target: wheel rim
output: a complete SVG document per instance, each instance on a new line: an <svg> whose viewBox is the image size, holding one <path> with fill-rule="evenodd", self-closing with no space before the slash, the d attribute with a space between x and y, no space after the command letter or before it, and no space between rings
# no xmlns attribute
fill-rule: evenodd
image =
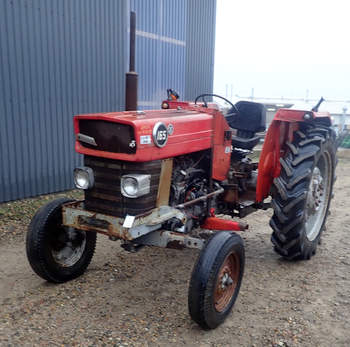
<svg viewBox="0 0 350 347"><path fill-rule="evenodd" d="M320 233L327 211L331 188L331 158L329 153L325 152L320 158L312 173L306 203L306 218L305 227L306 235L309 241L314 241Z"/></svg>
<svg viewBox="0 0 350 347"><path fill-rule="evenodd" d="M85 249L86 245L86 233L81 230L77 230L73 228L60 228L53 236L50 241L51 245L51 251L53 258L55 262L64 267L70 267L77 263L80 259Z"/></svg>
<svg viewBox="0 0 350 347"><path fill-rule="evenodd" d="M232 252L225 259L219 271L215 287L214 298L214 304L216 311L220 312L224 311L231 301L238 283L239 278L240 264L239 258L236 253Z"/></svg>

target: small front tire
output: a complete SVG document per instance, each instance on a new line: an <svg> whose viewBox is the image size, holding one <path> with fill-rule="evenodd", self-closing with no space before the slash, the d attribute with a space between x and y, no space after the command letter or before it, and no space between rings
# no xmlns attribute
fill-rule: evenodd
<svg viewBox="0 0 350 347"><path fill-rule="evenodd" d="M189 289L188 302L191 318L204 329L214 329L224 321L230 313L239 293L244 270L245 257L243 241L239 235L227 232L216 232L208 241L202 250L193 269Z"/></svg>
<svg viewBox="0 0 350 347"><path fill-rule="evenodd" d="M83 274L91 261L93 256L96 244L96 233L83 231L62 226L62 205L73 200L62 198L53 201L40 208L33 218L29 226L26 241L26 250L28 260L33 270L41 277L49 282L60 283L71 280Z"/></svg>

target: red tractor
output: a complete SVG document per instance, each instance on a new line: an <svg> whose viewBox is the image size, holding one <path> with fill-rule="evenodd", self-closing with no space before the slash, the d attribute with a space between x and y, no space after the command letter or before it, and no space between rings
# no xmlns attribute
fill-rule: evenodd
<svg viewBox="0 0 350 347"><path fill-rule="evenodd" d="M76 151L84 155L84 165L73 170L76 187L84 190L85 197L83 201L55 200L40 209L31 222L27 236L27 256L34 271L45 280L58 283L70 280L83 274L90 262L95 249L96 233L106 234L111 240L120 240L124 250L136 252L146 245L173 248L196 248L201 250L191 276L188 299L189 311L192 319L205 329L215 328L228 316L236 300L242 280L245 258L243 241L235 231L245 230L247 225L232 219L244 217L259 209L273 208L274 212L269 225L273 228L271 239L275 252L289 260L305 260L314 255L324 229L332 194L336 161L334 142L335 138L328 113L318 113L318 105L311 111L280 109L275 116L266 134L259 162L252 161L248 156L261 138L256 134L265 130L266 109L262 104L244 101L234 104L225 112L206 100L213 95L203 94L192 103L179 101L175 97L162 103L163 110L104 113L75 116ZM216 215L226 215L234 218L220 218Z"/></svg>

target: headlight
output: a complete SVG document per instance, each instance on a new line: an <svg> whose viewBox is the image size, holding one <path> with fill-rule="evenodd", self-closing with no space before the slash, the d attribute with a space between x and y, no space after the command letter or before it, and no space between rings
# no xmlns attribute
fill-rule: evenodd
<svg viewBox="0 0 350 347"><path fill-rule="evenodd" d="M123 196L130 198L135 198L148 194L150 191L150 185L151 175L135 174L131 174L133 175L126 175L122 176L121 181L121 191Z"/></svg>
<svg viewBox="0 0 350 347"><path fill-rule="evenodd" d="M92 188L94 185L94 176L93 171L91 168L87 167L79 167L74 169L74 181L76 188L80 189L84 189L84 190Z"/></svg>
<svg viewBox="0 0 350 347"><path fill-rule="evenodd" d="M122 187L124 195L129 196L134 196L137 194L138 188L138 184L136 179L131 177L125 177L123 181Z"/></svg>

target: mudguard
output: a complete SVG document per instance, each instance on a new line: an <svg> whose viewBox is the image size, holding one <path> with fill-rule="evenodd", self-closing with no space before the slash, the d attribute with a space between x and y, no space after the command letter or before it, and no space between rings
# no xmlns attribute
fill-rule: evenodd
<svg viewBox="0 0 350 347"><path fill-rule="evenodd" d="M261 154L258 167L258 175L256 191L256 202L259 203L268 197L273 180L280 175L280 158L284 156L286 148L285 143L293 141L293 133L299 129L299 124L302 122L307 122L312 123L319 122L330 127L331 123L331 118L329 112L317 112L287 109L280 109L277 112L267 132Z"/></svg>

